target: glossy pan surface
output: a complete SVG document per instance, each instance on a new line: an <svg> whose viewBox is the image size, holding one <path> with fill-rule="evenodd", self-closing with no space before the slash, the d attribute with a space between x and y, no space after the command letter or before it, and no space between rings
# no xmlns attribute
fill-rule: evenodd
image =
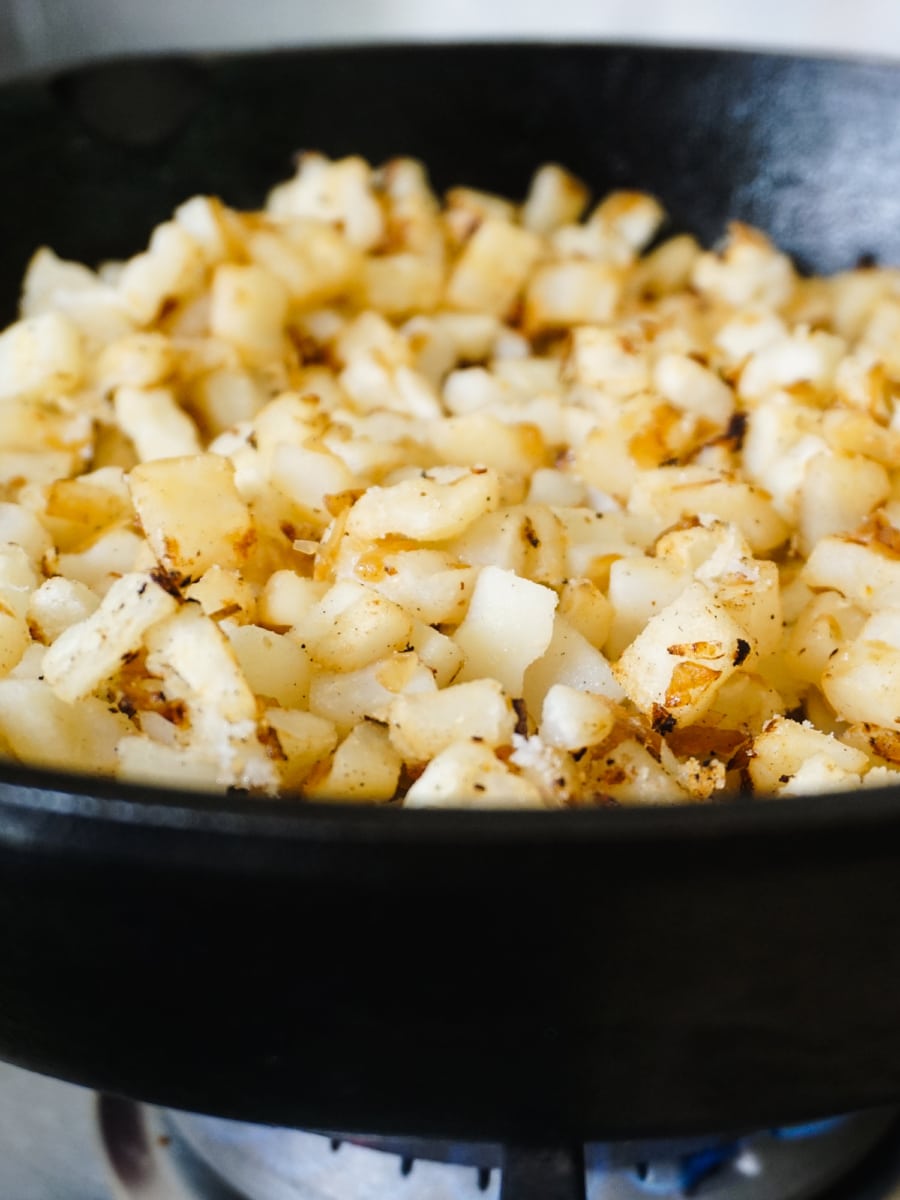
<svg viewBox="0 0 900 1200"><path fill-rule="evenodd" d="M900 1098L900 794L881 792L725 807L538 814L366 810L141 794L111 785L8 769L0 781L0 1055L33 1068L171 1105L243 1118L334 1129L539 1141L708 1132L812 1117ZM196 190L219 192L232 204L256 204L300 148L426 158L438 187L459 181L520 194L535 163L560 160L600 190L625 184L657 192L678 225L713 240L732 216L760 224L807 266L838 270L869 254L900 263L900 69L888 66L757 55L578 46L443 47L290 52L219 60L120 64L0 90L0 297L11 316L20 270L39 241L87 261L132 252L177 202Z"/></svg>

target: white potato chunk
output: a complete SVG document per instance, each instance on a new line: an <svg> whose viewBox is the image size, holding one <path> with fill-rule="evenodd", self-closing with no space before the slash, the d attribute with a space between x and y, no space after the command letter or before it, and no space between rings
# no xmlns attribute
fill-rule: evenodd
<svg viewBox="0 0 900 1200"><path fill-rule="evenodd" d="M352 507L346 530L359 538L372 540L393 535L405 536L418 541L444 541L459 535L480 515L500 507L501 489L496 472L477 469L462 473L452 482L443 483L425 476L405 480L388 487L371 487Z"/></svg>
<svg viewBox="0 0 900 1200"><path fill-rule="evenodd" d="M787 540L790 530L786 522L779 516L765 492L741 480L724 476L714 470L698 466L680 467L672 466L644 472L633 488L629 501L629 511L636 515L656 517L661 530L676 524L687 517L710 515L737 526L755 553L767 553L783 544Z"/></svg>
<svg viewBox="0 0 900 1200"><path fill-rule="evenodd" d="M200 246L182 226L174 222L168 222L156 227L147 251L134 257L124 265L117 281L118 293L128 313L141 325L148 325L155 320L166 303L183 299L201 287L205 276L206 264Z"/></svg>
<svg viewBox="0 0 900 1200"><path fill-rule="evenodd" d="M95 612L100 603L96 594L83 583L60 576L55 576L44 581L30 596L27 614L28 624L33 636L46 644L53 642L68 628L85 620Z"/></svg>
<svg viewBox="0 0 900 1200"><path fill-rule="evenodd" d="M190 577L198 577L214 565L241 568L256 540L251 514L235 487L234 470L229 460L210 454L159 460L134 467L128 479L131 497L149 543L158 560L169 570Z"/></svg>
<svg viewBox="0 0 900 1200"><path fill-rule="evenodd" d="M88 773L112 774L116 766L115 748L119 739L131 726L122 714L110 713L107 703L89 696L74 704L67 703L55 693L46 681L26 679L2 679L0 683L0 736L17 758L26 763L56 769Z"/></svg>
<svg viewBox="0 0 900 1200"><path fill-rule="evenodd" d="M124 575L136 569L138 560L146 544L136 533L126 527L115 527L98 537L81 552L61 553L55 560L55 569L66 578L80 582L99 595L105 594L113 583Z"/></svg>
<svg viewBox="0 0 900 1200"><path fill-rule="evenodd" d="M702 583L697 582L685 589L678 598L649 620L643 630L625 651L614 668L615 675L630 699L659 726L688 725L698 720L711 705L717 691L754 649L745 631L722 605L716 602Z"/></svg>
<svg viewBox="0 0 900 1200"><path fill-rule="evenodd" d="M685 355L667 354L658 360L653 370L653 385L663 396L678 408L719 425L726 424L734 408L734 397L730 387L713 371Z"/></svg>
<svg viewBox="0 0 900 1200"><path fill-rule="evenodd" d="M892 491L888 473L882 465L863 456L825 453L815 455L808 460L800 494L799 519L801 550L807 554L824 536L853 531L866 516L886 500Z"/></svg>
<svg viewBox="0 0 900 1200"><path fill-rule="evenodd" d="M284 759L279 765L282 786L290 789L299 788L318 764L323 762L331 755L338 743L338 733L333 723L312 713L294 709L271 708L266 710L266 723L275 734Z"/></svg>
<svg viewBox="0 0 900 1200"><path fill-rule="evenodd" d="M117 672L141 648L147 631L177 610L177 601L147 574L131 573L116 581L110 588L97 610L80 622L70 626L58 636L44 658L44 671L47 682L60 698L70 703L82 699Z"/></svg>
<svg viewBox="0 0 900 1200"><path fill-rule="evenodd" d="M120 738L115 747L115 773L118 778L139 784L179 790L222 791L224 786L220 779L217 765L212 756L205 757L193 747L184 747L162 743L142 734L133 734Z"/></svg>
<svg viewBox="0 0 900 1200"><path fill-rule="evenodd" d="M310 681L309 706L311 711L331 721L343 734L366 717L385 722L390 706L399 695L430 695L436 691L437 683L431 669L414 652L406 651L395 654L355 671L314 671Z"/></svg>
<svg viewBox="0 0 900 1200"><path fill-rule="evenodd" d="M563 329L573 325L598 325L610 321L615 315L623 290L623 276L620 269L607 263L575 260L545 264L536 269L527 287L525 299L524 328L530 336L549 330Z"/></svg>
<svg viewBox="0 0 900 1200"><path fill-rule="evenodd" d="M189 416L178 404L171 389L161 387L149 389L123 386L117 389L114 400L115 415L121 429L131 439L140 462L186 455L199 454L201 449L197 427Z"/></svg>
<svg viewBox="0 0 900 1200"><path fill-rule="evenodd" d="M859 785L861 774L868 768L868 758L864 752L839 742L832 736L815 729L808 723L800 723L784 717L775 717L755 739L749 765L749 771L755 790L762 795L774 795L785 792L794 783L790 794L799 794L804 791L835 790L853 788Z"/></svg>
<svg viewBox="0 0 900 1200"><path fill-rule="evenodd" d="M552 590L498 567L486 566L479 573L466 617L453 638L465 656L465 663L460 674L460 682L488 677L497 679L511 697L521 697L525 670L547 650L553 633L553 620L558 598ZM510 612L516 614L516 621L509 621Z"/></svg>
<svg viewBox="0 0 900 1200"><path fill-rule="evenodd" d="M286 630L301 623L304 619L321 601L328 589L327 583L306 578L290 570L280 570L269 576L259 600L259 618L261 623L276 629Z"/></svg>
<svg viewBox="0 0 900 1200"><path fill-rule="evenodd" d="M261 364L281 354L288 303L288 293L283 283L271 273L255 265L223 264L216 269L213 279L211 295L210 328L213 335L233 344L249 364Z"/></svg>
<svg viewBox="0 0 900 1200"><path fill-rule="evenodd" d="M600 388L619 397L630 396L647 389L652 379L650 362L646 354L629 340L611 329L601 329L587 326L573 330L566 368L569 379L574 383Z"/></svg>
<svg viewBox="0 0 900 1200"><path fill-rule="evenodd" d="M316 609L310 612L300 631L311 659L319 666L334 671L355 671L409 645L412 624L409 614L398 605L359 583L349 580L340 580L327 592Z"/></svg>
<svg viewBox="0 0 900 1200"><path fill-rule="evenodd" d="M494 754L490 748L478 742L464 741L455 743L436 756L406 794L404 806L408 808L442 807L461 808L543 808L544 804L539 789L530 781L510 771Z"/></svg>
<svg viewBox="0 0 900 1200"><path fill-rule="evenodd" d="M92 374L98 385L108 390L121 387L150 388L164 383L175 369L176 355L170 340L158 332L141 332L127 335L108 344L96 359Z"/></svg>
<svg viewBox="0 0 900 1200"><path fill-rule="evenodd" d="M73 390L81 381L85 368L81 337L77 328L70 320L55 311L20 320L0 334L0 403L16 397L28 399L49 398Z"/></svg>
<svg viewBox="0 0 900 1200"><path fill-rule="evenodd" d="M632 738L627 738L589 763L586 795L611 799L623 806L663 805L686 802L690 793L642 744Z"/></svg>
<svg viewBox="0 0 900 1200"><path fill-rule="evenodd" d="M556 684L547 692L543 702L539 735L546 744L566 750L576 750L601 743L611 734L616 720L614 705L608 698L575 689L563 684Z"/></svg>
<svg viewBox="0 0 900 1200"><path fill-rule="evenodd" d="M401 759L390 743L386 730L380 726L364 721L350 731L335 751L327 772L313 782L307 779L303 790L308 799L329 802L363 802L374 803L391 801L396 793L402 764Z"/></svg>
<svg viewBox="0 0 900 1200"><path fill-rule="evenodd" d="M830 589L841 593L844 597L869 612L886 606L900 608L900 556L885 552L885 548L875 544L862 544L840 535L824 537L813 549L801 573L801 578L806 585L815 589Z"/></svg>
<svg viewBox="0 0 900 1200"><path fill-rule="evenodd" d="M228 622L222 624L245 679L256 695L273 700L286 709L304 708L308 701L309 682L311 671L309 657L294 640L252 624L238 625Z"/></svg>
<svg viewBox="0 0 900 1200"><path fill-rule="evenodd" d="M900 730L900 608L886 608L872 615L851 643L832 656L822 676L821 687L830 704L845 720L881 726L887 729Z"/></svg>
<svg viewBox="0 0 900 1200"><path fill-rule="evenodd" d="M473 739L491 747L511 744L516 718L508 697L495 679L481 679L449 686L430 695L400 696L387 709L391 742L404 760L410 762L425 762L455 742Z"/></svg>
<svg viewBox="0 0 900 1200"><path fill-rule="evenodd" d="M488 218L479 227L467 243L451 274L446 291L446 301L450 308L488 313L503 317L517 299L541 253L541 240L533 233L496 218Z"/></svg>
<svg viewBox="0 0 900 1200"><path fill-rule="evenodd" d="M660 557L639 556L619 557L609 568L608 599L613 615L605 650L612 659L616 659L639 634L649 619L677 598L690 581L690 575Z"/></svg>
<svg viewBox="0 0 900 1200"><path fill-rule="evenodd" d="M539 168L532 178L526 199L522 207L521 218L524 227L540 235L545 235L562 225L573 223L579 219L588 201L589 195L586 184L556 164L550 163Z"/></svg>
<svg viewBox="0 0 900 1200"><path fill-rule="evenodd" d="M835 591L826 591L812 597L795 622L784 649L785 663L798 679L818 685L824 671L834 656L859 634L865 622L866 614Z"/></svg>
<svg viewBox="0 0 900 1200"><path fill-rule="evenodd" d="M562 684L583 691L606 696L613 700L623 700L625 694L614 674L609 660L558 612L553 622L553 634L544 654L529 666L524 677L523 695L529 712L535 715L540 713L546 695L555 684Z"/></svg>

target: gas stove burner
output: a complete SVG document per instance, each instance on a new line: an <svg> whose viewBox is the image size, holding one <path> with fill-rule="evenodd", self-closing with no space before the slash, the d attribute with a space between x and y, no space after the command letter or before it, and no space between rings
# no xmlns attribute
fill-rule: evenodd
<svg viewBox="0 0 900 1200"><path fill-rule="evenodd" d="M418 1139L347 1137L267 1127L143 1106L126 1100L101 1097L98 1108L99 1128L118 1200L566 1200L641 1200L694 1197L698 1200L809 1200L823 1195L862 1161L897 1121L896 1109L871 1111L807 1125L770 1130L741 1138L595 1144L580 1148L540 1150Z"/></svg>

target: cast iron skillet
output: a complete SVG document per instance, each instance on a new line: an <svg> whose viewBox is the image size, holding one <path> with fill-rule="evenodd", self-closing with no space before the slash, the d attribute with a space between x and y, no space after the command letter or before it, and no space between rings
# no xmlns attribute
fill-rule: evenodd
<svg viewBox="0 0 900 1200"><path fill-rule="evenodd" d="M707 1132L798 1120L900 1098L900 793L882 792L695 809L524 814L429 813L213 800L6 769L0 787L0 1053L19 1064L114 1091L209 1113L324 1128L540 1141ZM235 204L256 204L299 147L425 157L439 186L461 181L521 194L533 164L557 158L602 190L616 184L648 188L664 198L676 224L715 239L729 216L760 223L808 266L837 270L870 254L900 262L900 73L890 66L766 56L584 46L452 47L291 52L199 62L130 62L0 92L3 177L0 288L10 311L24 258L39 241L88 260L132 251L177 201L197 190L219 192Z"/></svg>

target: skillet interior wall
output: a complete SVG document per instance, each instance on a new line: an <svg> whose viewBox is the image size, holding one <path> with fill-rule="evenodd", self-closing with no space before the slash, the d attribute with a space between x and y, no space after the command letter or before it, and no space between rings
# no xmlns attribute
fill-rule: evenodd
<svg viewBox="0 0 900 1200"><path fill-rule="evenodd" d="M135 253L178 202L196 191L216 193L239 207L258 204L268 186L289 173L293 153L308 146L333 154L360 152L377 161L401 152L425 159L438 188L461 182L521 195L534 165L548 159L563 162L600 192L614 186L639 186L660 195L678 226L712 242L732 216L759 224L806 267L832 271L873 253L880 261L900 261L900 193L895 180L900 160L900 96L895 69L885 65L695 51L666 52L648 48L525 45L452 48L441 46L367 49L358 56L327 50L186 60L131 60L80 69L63 76L7 86L0 93L0 147L3 187L0 251L0 320L12 319L24 265L39 243L88 262Z"/></svg>

